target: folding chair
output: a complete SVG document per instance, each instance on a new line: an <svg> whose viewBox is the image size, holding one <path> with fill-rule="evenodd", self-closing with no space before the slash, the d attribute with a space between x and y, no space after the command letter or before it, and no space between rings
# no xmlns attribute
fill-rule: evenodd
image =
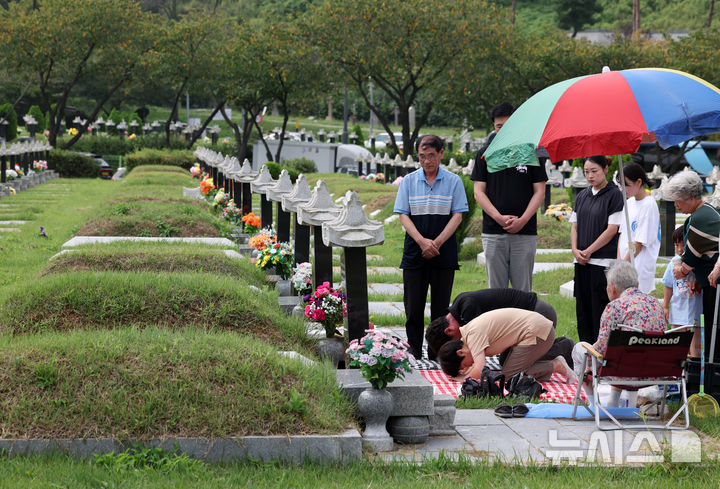
<svg viewBox="0 0 720 489"><path fill-rule="evenodd" d="M602 430L625 429L688 429L689 421L685 373L684 368L693 334L691 326L683 326L660 333L645 332L640 329L624 325L619 325L610 332L607 349L604 356L588 345L584 345L587 351L584 358L583 373L587 370L588 362L591 361L591 371L595 409L591 409L584 401L583 406L590 414L594 414L597 428ZM634 390L641 387L659 385L665 386L658 417L643 415L644 419L661 419L666 405L665 395L669 386L677 385L682 397L682 405L667 423L649 423L623 424L599 402L599 386L605 384L628 390ZM579 379L574 401L573 419L577 419L576 414L581 398L583 379ZM601 410L615 425L602 426L599 419ZM685 419L684 427L670 425L684 412Z"/></svg>

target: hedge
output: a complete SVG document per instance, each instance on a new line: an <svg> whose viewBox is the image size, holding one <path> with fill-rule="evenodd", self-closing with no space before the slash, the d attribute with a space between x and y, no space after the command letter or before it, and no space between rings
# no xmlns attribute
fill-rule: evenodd
<svg viewBox="0 0 720 489"><path fill-rule="evenodd" d="M195 163L195 158L192 152L187 150L162 150L147 148L125 156L125 166L129 172L137 166L150 165L178 166L189 170L191 166Z"/></svg>

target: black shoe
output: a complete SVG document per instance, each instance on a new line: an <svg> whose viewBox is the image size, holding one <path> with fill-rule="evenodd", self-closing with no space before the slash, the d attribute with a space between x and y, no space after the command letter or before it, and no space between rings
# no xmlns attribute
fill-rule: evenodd
<svg viewBox="0 0 720 489"><path fill-rule="evenodd" d="M525 404L517 404L512 407L512 417L518 418L523 417L524 417L528 414L529 410Z"/></svg>
<svg viewBox="0 0 720 489"><path fill-rule="evenodd" d="M506 403L504 403L495 408L494 413L499 417L505 418L509 418L513 417L513 407Z"/></svg>

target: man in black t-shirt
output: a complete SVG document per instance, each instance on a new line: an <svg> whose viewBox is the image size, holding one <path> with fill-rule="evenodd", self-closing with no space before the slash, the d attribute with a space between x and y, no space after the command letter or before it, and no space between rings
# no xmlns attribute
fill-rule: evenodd
<svg viewBox="0 0 720 489"><path fill-rule="evenodd" d="M552 321L554 328L557 323L557 315L553 307L543 300L538 298L536 293L523 291L515 289L505 288L501 289L488 289L466 292L459 294L448 309L449 313L433 320L426 330L425 336L430 350L437 352L445 342L460 338L459 328L484 313L492 310L504 308L512 308L528 310L537 312ZM572 365L571 353L574 343L570 338L558 337L551 349L554 356L561 355Z"/></svg>
<svg viewBox="0 0 720 489"><path fill-rule="evenodd" d="M495 172L488 172L486 161L483 157L487 145L478 152L471 177L474 182L474 193L476 201L483 209L482 240L485 256L487 276L490 288L507 288L509 283L513 288L528 291L532 290L532 274L537 246L537 211L544 199L547 177L544 167L522 164ZM506 102L493 107L491 115L496 134L516 108ZM490 141L495 134L491 134Z"/></svg>

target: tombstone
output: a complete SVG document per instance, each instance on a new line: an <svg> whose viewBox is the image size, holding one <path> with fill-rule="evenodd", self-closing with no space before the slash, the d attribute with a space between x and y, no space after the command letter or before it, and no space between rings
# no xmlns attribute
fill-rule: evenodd
<svg viewBox="0 0 720 489"><path fill-rule="evenodd" d="M358 154L355 158L355 162L357 163L358 173L359 178L363 173L363 163L364 157L360 154Z"/></svg>
<svg viewBox="0 0 720 489"><path fill-rule="evenodd" d="M277 234L278 242L290 242L290 213L285 211L282 207L282 197L290 193L293 189L293 185L287 170L283 169L275 185L267 188L266 196L271 201L276 201L277 229Z"/></svg>
<svg viewBox="0 0 720 489"><path fill-rule="evenodd" d="M7 179L6 180L7 160L7 151L6 146L4 140L0 147L0 183L6 183Z"/></svg>
<svg viewBox="0 0 720 489"><path fill-rule="evenodd" d="M573 168L571 177L564 180L564 186L572 188L572 203L574 208L577 195L581 190L588 187L589 185L584 175L582 168L578 167Z"/></svg>
<svg viewBox="0 0 720 489"><path fill-rule="evenodd" d="M272 227L273 219L272 203L267 199L266 192L268 188L276 184L276 181L272 179L272 177L266 165L263 165L256 179L251 182L251 191L255 194L260 194L261 200L261 228Z"/></svg>
<svg viewBox="0 0 720 489"><path fill-rule="evenodd" d="M676 214L674 202L665 193L665 188L668 181L668 176L663 176L659 188L651 190L651 197L658 200L661 230L661 244L659 254L662 256L674 256L675 252L672 238L672 234L676 227Z"/></svg>
<svg viewBox="0 0 720 489"><path fill-rule="evenodd" d="M364 335L369 323L367 270L366 261L366 247L384 243L384 227L382 223L368 220L365 214L361 202L356 191L347 191L345 198L344 206L336 219L322 223L323 243L327 246L338 246L343 248L342 259L342 279L347 297L347 314L345 326L349 336L349 340L359 339Z"/></svg>
<svg viewBox="0 0 720 489"><path fill-rule="evenodd" d="M321 128L318 132L318 137L320 141L321 142L325 142L326 138L326 134L324 130L322 129Z"/></svg>
<svg viewBox="0 0 720 489"><path fill-rule="evenodd" d="M241 211L243 215L252 212L252 199L251 182L257 178L258 173L253 171L250 162L246 159L245 159L239 172L235 174L234 179L241 184L241 189L242 198L235 202L241 201Z"/></svg>
<svg viewBox="0 0 720 489"><path fill-rule="evenodd" d="M230 198L236 203L240 201L241 188L241 184L236 184L235 176L241 171L241 167L239 162L236 157L233 156L229 158L229 164L227 176L226 180L229 190Z"/></svg>
<svg viewBox="0 0 720 489"><path fill-rule="evenodd" d="M453 149L453 144L454 142L452 137L448 137L446 141L447 149L449 153L452 153Z"/></svg>
<svg viewBox="0 0 720 489"><path fill-rule="evenodd" d="M331 131L328 135L329 142L331 143L335 143L336 141L336 135L334 131Z"/></svg>
<svg viewBox="0 0 720 489"><path fill-rule="evenodd" d="M370 142L370 146L373 151L376 149L376 136L371 132L369 136Z"/></svg>
<svg viewBox="0 0 720 489"><path fill-rule="evenodd" d="M310 238L310 227L306 225L301 224L297 218L298 206L308 202L311 197L311 190L304 174L300 174L297 179L292 191L282 196L282 207L285 212L293 213L293 219L294 223L293 228L295 260L295 265L305 262L310 262L309 244Z"/></svg>
<svg viewBox="0 0 720 489"><path fill-rule="evenodd" d="M544 203L543 204L543 214L551 204L551 186L562 185L563 180L563 176L556 168L552 162L548 158L545 162L545 168L548 179L546 183Z"/></svg>
<svg viewBox="0 0 720 489"><path fill-rule="evenodd" d="M334 203L326 185L323 180L318 180L309 201L304 204L298 206L297 218L302 225L312 226L314 245L313 276L313 289L327 281L332 283L332 248L324 244L322 237L322 222L334 220L340 213L341 207Z"/></svg>
<svg viewBox="0 0 720 489"><path fill-rule="evenodd" d="M106 123L105 124L106 128L106 132L111 135L115 134L114 133L115 123L112 119L108 119Z"/></svg>
<svg viewBox="0 0 720 489"><path fill-rule="evenodd" d="M129 125L131 134L137 134L137 129L139 125L137 121L136 120L132 120Z"/></svg>
<svg viewBox="0 0 720 489"><path fill-rule="evenodd" d="M564 178L569 178L571 174L573 171L573 167L570 165L568 160L563 160L563 161L559 168L558 169L562 174Z"/></svg>

